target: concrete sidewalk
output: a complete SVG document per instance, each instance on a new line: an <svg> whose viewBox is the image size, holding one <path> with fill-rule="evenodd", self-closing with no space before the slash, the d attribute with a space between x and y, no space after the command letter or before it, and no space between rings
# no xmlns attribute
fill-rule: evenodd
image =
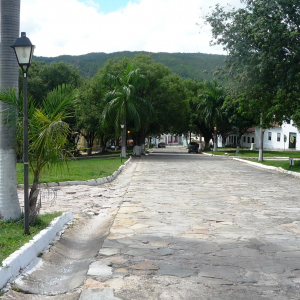
<svg viewBox="0 0 300 300"><path fill-rule="evenodd" d="M57 199L56 206L42 207L47 211L56 209L71 210L80 217L98 218L103 213L113 213L113 222L97 256L91 262L82 285L63 295L49 296L19 294L12 291L3 299L120 299L127 300L138 299L196 299L231 300L238 299L249 300L266 299L287 300L300 298L300 205L299 200L300 180L289 175L262 169L223 157L211 157L195 154L177 153L180 148L172 149L168 147L148 156L133 160L125 171L115 181L100 187L62 187L59 193L64 193L68 200ZM18 288L25 288L26 277L18 282Z"/></svg>

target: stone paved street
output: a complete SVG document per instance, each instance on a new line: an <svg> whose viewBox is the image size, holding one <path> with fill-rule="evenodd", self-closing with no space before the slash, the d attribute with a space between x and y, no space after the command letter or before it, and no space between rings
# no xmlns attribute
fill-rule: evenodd
<svg viewBox="0 0 300 300"><path fill-rule="evenodd" d="M248 300L270 299L283 300L300 299L300 203L299 198L300 180L289 175L252 166L228 158L207 156L198 154L187 154L183 148L175 147L156 150L151 155L134 159L114 182L98 187L64 187L64 194L71 198L66 202L64 209L71 209L80 217L89 213L89 218L99 218L103 214L110 214L113 218L109 232L101 247L98 254L90 264L84 284L75 291L71 299L160 300L192 299L231 300L239 299ZM58 198L56 205L45 209L55 209L62 205ZM90 194L83 197L78 197L84 190ZM66 295L72 296L72 291Z"/></svg>

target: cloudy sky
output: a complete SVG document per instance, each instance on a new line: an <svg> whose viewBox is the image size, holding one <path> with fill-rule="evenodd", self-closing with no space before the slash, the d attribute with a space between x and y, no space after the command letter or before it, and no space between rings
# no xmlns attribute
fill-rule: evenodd
<svg viewBox="0 0 300 300"><path fill-rule="evenodd" d="M218 3L225 6L228 2L234 7L240 6L240 0L50 0L21 0L21 31L26 32L32 43L36 45L35 55L40 56L79 55L94 52L102 52L109 53L121 51L178 52L193 53L197 52L208 53L224 54L222 47L209 47L209 41L212 35L208 26L199 27L195 23L203 23L201 17L210 11L210 7Z"/></svg>

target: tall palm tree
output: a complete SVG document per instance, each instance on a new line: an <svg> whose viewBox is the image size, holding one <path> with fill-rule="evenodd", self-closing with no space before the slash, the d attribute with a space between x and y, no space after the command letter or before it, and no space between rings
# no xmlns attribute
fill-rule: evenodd
<svg viewBox="0 0 300 300"><path fill-rule="evenodd" d="M127 130L126 125L128 121L132 121L134 124L137 130L141 127L141 123L154 111L150 102L138 96L138 88L147 84L146 77L140 74L140 70L131 65L128 65L124 74L119 75L107 74L103 76L104 81L109 85L110 89L106 96L107 98L107 104L104 109L103 114L104 120L115 120L115 127L118 133L119 132L121 123L125 126L122 130L122 147L121 156L126 158L126 134Z"/></svg>
<svg viewBox="0 0 300 300"><path fill-rule="evenodd" d="M218 150L217 149L217 140L216 142L217 134L217 130L213 130L221 123L223 115L222 107L225 99L225 93L224 89L220 86L216 80L211 80L213 81L204 82L201 91L199 95L199 99L200 101L197 107L198 112L199 110L199 115L209 129L210 128L214 133L214 151Z"/></svg>
<svg viewBox="0 0 300 300"><path fill-rule="evenodd" d="M16 167L16 145L15 141L16 131L16 127L9 124L2 124L1 120L4 117L0 115L0 218L9 219L13 219L18 218L21 212L17 194ZM0 0L1 21L0 26L1 31L0 52L0 60L1 64L0 69L0 88L6 90L15 87L16 94L18 90L18 81L19 69L13 49L9 47L13 44L19 36L20 26L20 0ZM0 111L4 110L8 108L8 104L0 103Z"/></svg>

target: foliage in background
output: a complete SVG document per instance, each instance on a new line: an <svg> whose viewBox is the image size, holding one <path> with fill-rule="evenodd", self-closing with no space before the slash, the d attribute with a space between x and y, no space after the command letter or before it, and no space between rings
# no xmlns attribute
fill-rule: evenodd
<svg viewBox="0 0 300 300"><path fill-rule="evenodd" d="M244 0L245 7L231 10L216 5L214 10L206 17L206 21L212 26L213 44L221 44L228 53L223 70L223 74L227 80L227 89L229 96L233 99L238 99L243 111L249 110L254 114L258 115L262 113L263 121L266 126L275 121L281 122L285 119L293 117L299 127L298 116L299 112L300 42L299 30L300 26L299 0Z"/></svg>
<svg viewBox="0 0 300 300"><path fill-rule="evenodd" d="M37 105L40 105L48 93L59 86L64 86L68 85L76 88L80 86L82 82L82 79L80 75L78 70L73 66L65 62L54 62L48 65L42 61L36 61L34 59L28 71L28 93ZM19 94L21 95L23 88L23 74L20 68L19 75Z"/></svg>
<svg viewBox="0 0 300 300"><path fill-rule="evenodd" d="M197 53L166 53L136 52L123 51L125 52L119 52L107 54L105 53L90 53L85 55L75 56L66 55L55 57L34 57L35 61L44 61L47 65L53 62L59 62L61 61L69 63L77 68L83 77L92 77L97 73L98 69L104 67L107 61L116 59L121 60L124 58L130 59L134 59L134 57L140 55L149 56L158 63L160 63L164 65L179 76L184 79L207 80L212 80L214 77L213 73L216 68L223 66L225 57L224 55L220 55Z"/></svg>
<svg viewBox="0 0 300 300"><path fill-rule="evenodd" d="M147 122L153 113L152 104L138 95L138 89L147 85L147 80L144 75L140 74L140 70L133 65L128 64L125 70L118 74L105 73L103 76L103 81L108 87L108 91L106 95L106 99L107 103L104 108L103 113L103 118L108 124L113 120L116 129L118 132L120 128L120 124L124 124L126 129L127 122L133 122L135 130L139 130L141 127L143 122Z"/></svg>

